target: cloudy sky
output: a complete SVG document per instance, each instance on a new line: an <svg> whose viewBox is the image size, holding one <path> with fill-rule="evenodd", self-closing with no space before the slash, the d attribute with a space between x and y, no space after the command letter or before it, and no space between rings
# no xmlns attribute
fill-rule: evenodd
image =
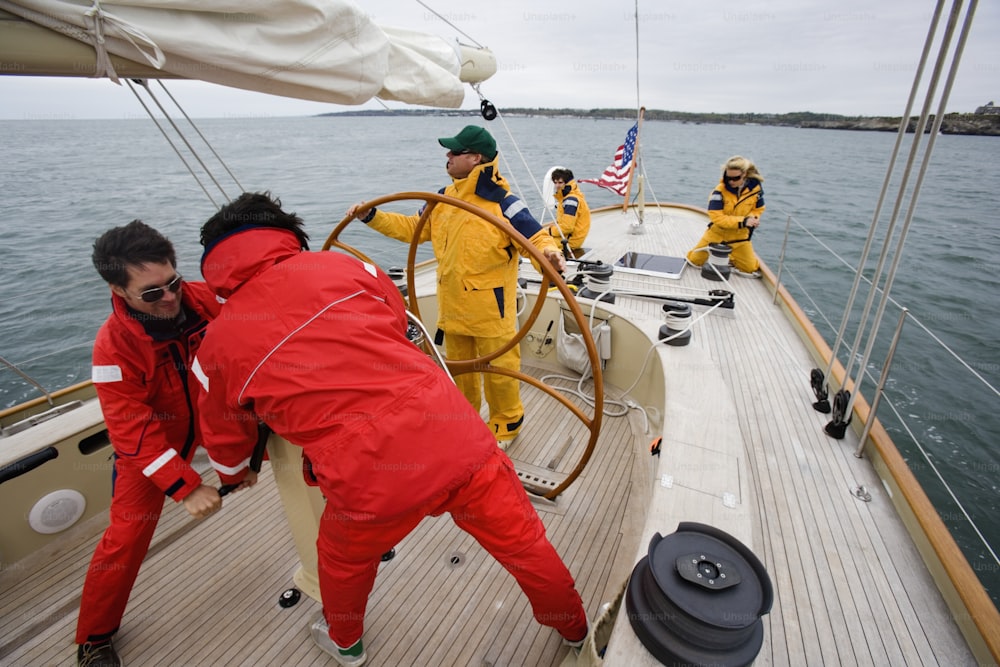
<svg viewBox="0 0 1000 667"><path fill-rule="evenodd" d="M374 0L358 3L379 24L405 27L491 48L499 63L498 73L480 88L499 109L514 107L581 108L645 106L652 109L729 113L782 113L798 111L852 115L901 115L936 4L931 0L785 0L726 2L683 0L639 1L637 30L634 0L580 0L563 4L524 0L477 2L459 0ZM104 80L0 77L0 119L137 117L144 113L128 90ZM968 112L1000 95L1000 1L980 1L947 111ZM352 108L262 95L198 82L168 82L168 87L191 117L289 116L348 110ZM470 89L463 108L478 108L478 97ZM373 100L363 108L382 108Z"/></svg>

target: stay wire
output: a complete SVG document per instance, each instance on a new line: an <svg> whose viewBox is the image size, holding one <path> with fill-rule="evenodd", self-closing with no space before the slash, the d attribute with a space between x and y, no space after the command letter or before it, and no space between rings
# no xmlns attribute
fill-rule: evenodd
<svg viewBox="0 0 1000 667"><path fill-rule="evenodd" d="M895 168L925 67L929 58L934 34L941 16L944 0L939 0L934 13L917 67L890 157L889 162L858 264L854 280L835 340L824 376L828 381L846 332L865 267L867 263L893 172ZM892 227L890 222L890 229L886 236L885 245L891 236ZM859 341L855 340L852 348L857 349ZM866 318L868 312L866 308L862 317ZM859 332L863 329L863 325L859 325Z"/></svg>
<svg viewBox="0 0 1000 667"><path fill-rule="evenodd" d="M232 199L225 190L213 174L211 169L207 166L195 148L191 144L184 132L179 128L172 117L160 102L156 95L149 87L148 80L139 80L149 96L157 106L166 119L170 124L177 136L181 139L193 158L198 162L204 173L212 182L222 195L227 202ZM171 96L171 100L179 107L176 101ZM203 140L205 138L199 133ZM161 87L164 87L161 81Z"/></svg>
<svg viewBox="0 0 1000 667"><path fill-rule="evenodd" d="M928 142L922 158L905 217L872 328L859 368L865 368L870 357L886 308L902 255L906 238L914 216L921 188L927 172L938 134L946 112L946 108L971 26L978 0L971 0L955 48L931 127ZM955 0L942 43L940 55L929 90L926 104L915 132L923 132L930 114L933 95L950 46L963 4L962 0ZM845 413L850 414L860 389L863 374L858 377L855 391L851 393Z"/></svg>
<svg viewBox="0 0 1000 667"><path fill-rule="evenodd" d="M498 108L497 110L497 119L500 120L505 132L521 162L523 168L528 176L541 204L542 209L545 210L544 194L541 187L535 178L521 149L513 133L507 124L504 116ZM523 189L519 185L516 179L513 175L514 171L510 168L510 163L505 156L501 154L501 161L505 163L504 171L507 179L511 182L513 189L517 191L522 200L526 200ZM475 84L474 88L479 94L479 87ZM481 93L480 94L481 99L484 99Z"/></svg>
<svg viewBox="0 0 1000 667"><path fill-rule="evenodd" d="M415 0L422 6L456 31L468 39L477 47L481 49L486 48L466 33L460 29L453 23L436 11L428 6L428 5L421 0Z"/></svg>
<svg viewBox="0 0 1000 667"><path fill-rule="evenodd" d="M177 101L166 87L162 80L157 80L163 91L175 106L212 154L230 177L241 192L245 192L245 190L235 175L230 169L225 161L188 115L184 109Z"/></svg>
<svg viewBox="0 0 1000 667"><path fill-rule="evenodd" d="M126 79L126 83L148 115L160 131L161 134L187 169L198 185L216 208L221 207L205 186L202 180L192 167L174 142L154 115L152 111L139 94L134 87L131 79ZM148 93L148 87L144 85L144 89L145 87Z"/></svg>

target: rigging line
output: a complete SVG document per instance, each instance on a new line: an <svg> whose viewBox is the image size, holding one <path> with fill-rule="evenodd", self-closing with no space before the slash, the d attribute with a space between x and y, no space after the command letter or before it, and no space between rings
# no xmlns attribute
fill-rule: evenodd
<svg viewBox="0 0 1000 667"><path fill-rule="evenodd" d="M174 142L168 135L165 130L153 114L151 110L143 100L134 87L131 79L126 78L125 81L147 114L160 131L162 135L174 151L177 156L188 170L191 175L207 197L216 208L220 207L204 185L202 181L182 154L178 149Z"/></svg>
<svg viewBox="0 0 1000 667"><path fill-rule="evenodd" d="M237 178L229 168L227 164L192 120L166 87L162 80L157 79L157 81L164 92L170 99L206 146L232 179L241 192L246 191Z"/></svg>
<svg viewBox="0 0 1000 667"><path fill-rule="evenodd" d="M637 110L641 108L640 84L639 67L639 31L638 8L638 0L635 0L634 5L634 17L635 39L636 80L636 104Z"/></svg>
<svg viewBox="0 0 1000 667"><path fill-rule="evenodd" d="M173 129L184 143L190 153L199 164L206 175L220 192L226 201L230 201L231 199L197 152L177 125L148 85L148 80L141 80L142 84L150 98L154 101Z"/></svg>
<svg viewBox="0 0 1000 667"><path fill-rule="evenodd" d="M19 368L14 364L0 355L0 370L9 369L13 371L25 381L33 386L44 395L49 405L53 407L54 403L51 394L37 381Z"/></svg>
<svg viewBox="0 0 1000 667"><path fill-rule="evenodd" d="M485 47L463 31L436 11L431 8L421 0L415 0L422 6L455 30L457 32L473 42L474 45L481 49Z"/></svg>
<svg viewBox="0 0 1000 667"><path fill-rule="evenodd" d="M820 316L829 328L831 330L835 329L833 324L803 285L792 271L786 267L787 274L791 277L802 292L805 297L812 305L815 309L816 313Z"/></svg>
<svg viewBox="0 0 1000 667"><path fill-rule="evenodd" d="M777 207L776 210L790 217L797 227L809 236L814 241L853 273L855 273L857 280L858 269L839 254L807 228L793 216ZM865 282L869 287L873 285L872 280L861 274L861 281ZM904 307L890 296L889 302L901 309ZM874 288L880 293L883 291L881 287ZM831 331L835 328L831 325Z"/></svg>
<svg viewBox="0 0 1000 667"><path fill-rule="evenodd" d="M868 258L891 178L906 131L919 86L930 52L931 47L943 7L944 0L939 0L932 19L901 120L894 145L865 243L863 247L854 281L834 343L824 377L829 378L847 327L859 286L859 281ZM890 232L886 236L885 245L891 236L891 225Z"/></svg>
<svg viewBox="0 0 1000 667"><path fill-rule="evenodd" d="M978 372L973 368L944 342L913 315L909 311L907 315L918 326L950 354L963 366L978 379L996 395L1000 397L1000 391L995 387Z"/></svg>
<svg viewBox="0 0 1000 667"><path fill-rule="evenodd" d="M938 134L946 112L946 108L971 26L978 0L971 0L952 57L945 83L931 127L930 137L922 159L893 259L888 275L862 360L859 367L864 368L870 357L878 331L882 321L888 299L903 252L905 242L915 211L921 188L927 172ZM963 0L955 0L946 32L942 40L941 55L935 67L934 75L928 91L928 99L915 132L923 132L930 109L930 103L945 60L947 51L961 12ZM850 414L856 395L860 390L862 374L848 402L846 414Z"/></svg>
<svg viewBox="0 0 1000 667"><path fill-rule="evenodd" d="M883 399L889 406L910 438L921 454L928 465L959 509L994 560L1000 564L1000 559L992 547L946 481L937 467L932 461L928 453L923 447L889 398L883 393Z"/></svg>
<svg viewBox="0 0 1000 667"><path fill-rule="evenodd" d="M995 387L968 363L915 315L910 311L906 316L911 320L940 346L995 394L1000 396L1000 390ZM813 307L832 332L835 327L809 292L797 277L794 271L786 267L786 272L792 279L802 295ZM792 216L793 222L806 234L849 269L856 272L857 270ZM903 306L890 296L888 301L902 310ZM870 286L872 281L863 276L862 280ZM779 207L778 211L785 213ZM875 288L882 292L882 288Z"/></svg>
<svg viewBox="0 0 1000 667"><path fill-rule="evenodd" d="M660 201L652 187L650 179L646 170L644 162L640 162L640 166L643 178L643 183L644 187L649 189L653 201L658 210L660 219L662 220L664 216L662 209L660 207Z"/></svg>
<svg viewBox="0 0 1000 667"><path fill-rule="evenodd" d="M890 274L884 272L894 232L905 199L908 182L918 158L920 147L930 111L957 22L957 10L961 5L962 0L957 0L954 4L948 18L932 71L918 121L910 147L883 244L873 278L876 285L885 277L886 283L891 283ZM870 291L866 299L845 369L845 380L851 377L853 363L864 337L875 300L875 291ZM871 330L865 343L866 349L870 350L880 324L879 316L885 307L876 309L876 314L872 320ZM907 233L906 224L897 241L897 253L901 247ZM932 21L932 26L936 32L939 16L937 13ZM909 123L909 118L902 118L901 123L901 130L903 122ZM928 39L933 39L933 34L929 32ZM939 8L944 1L939 0ZM909 196L915 197L916 191ZM927 160L926 154L921 160Z"/></svg>
<svg viewBox="0 0 1000 667"><path fill-rule="evenodd" d="M545 208L544 194L541 187L536 180L518 143L509 127L506 123L504 115L497 109L497 117L500 121L520 160L542 204L542 208ZM513 169L504 168L507 173L507 178L518 192L522 199L526 199L516 179L513 175ZM505 156L500 157L509 166ZM478 86L474 86L478 93Z"/></svg>
<svg viewBox="0 0 1000 667"><path fill-rule="evenodd" d="M11 364L14 366L20 367L41 360L52 357L67 351L87 346L92 346L96 339L91 339L82 343L62 347L57 350L18 362Z"/></svg>

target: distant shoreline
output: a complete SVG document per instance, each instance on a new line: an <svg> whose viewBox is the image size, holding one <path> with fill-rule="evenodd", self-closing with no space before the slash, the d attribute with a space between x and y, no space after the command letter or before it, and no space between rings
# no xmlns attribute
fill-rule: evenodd
<svg viewBox="0 0 1000 667"><path fill-rule="evenodd" d="M822 129L897 132L900 124L901 117L874 117L798 112L782 114L764 114L750 113L740 114L694 113L645 109L644 121L667 121L702 124L762 125ZM942 119L941 134L985 136L1000 136L1000 113L980 114L950 113ZM507 117L562 117L604 119L631 119L636 117L636 109L580 109L510 108L501 111ZM325 113L318 116L479 116L478 110L430 109L406 109L402 110L365 110ZM908 132L915 132L918 118L912 117L908 125ZM932 116L925 131L929 132L933 120Z"/></svg>

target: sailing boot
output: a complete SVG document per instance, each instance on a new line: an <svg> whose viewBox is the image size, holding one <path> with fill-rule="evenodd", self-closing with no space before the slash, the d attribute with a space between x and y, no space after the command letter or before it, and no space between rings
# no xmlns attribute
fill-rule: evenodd
<svg viewBox="0 0 1000 667"><path fill-rule="evenodd" d="M111 639L103 642L97 643L88 642L78 645L77 658L77 663L78 667L123 667L124 663L113 647Z"/></svg>

